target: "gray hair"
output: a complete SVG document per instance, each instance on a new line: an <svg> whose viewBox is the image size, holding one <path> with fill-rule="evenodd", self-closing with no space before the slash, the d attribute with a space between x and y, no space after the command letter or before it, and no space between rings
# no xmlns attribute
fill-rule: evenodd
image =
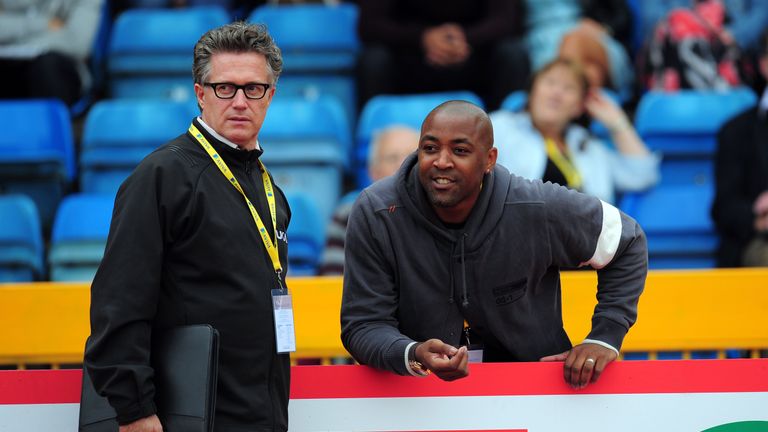
<svg viewBox="0 0 768 432"><path fill-rule="evenodd" d="M211 57L217 53L257 53L265 56L268 70L272 78L272 85L276 83L283 67L281 51L268 32L266 26L262 24L253 24L242 21L238 21L208 31L199 39L194 48L194 55L192 71L194 82L201 84L207 80L211 70Z"/></svg>
<svg viewBox="0 0 768 432"><path fill-rule="evenodd" d="M401 124L392 124L383 128L374 130L372 134L372 138L369 145L367 162L369 168L378 165L380 161L380 148L385 137L390 133L402 131L412 132L418 136L418 131L411 127Z"/></svg>

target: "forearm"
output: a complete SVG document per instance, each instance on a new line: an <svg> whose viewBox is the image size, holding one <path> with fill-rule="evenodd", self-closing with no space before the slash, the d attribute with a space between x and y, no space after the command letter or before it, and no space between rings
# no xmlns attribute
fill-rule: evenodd
<svg viewBox="0 0 768 432"><path fill-rule="evenodd" d="M610 133L612 141L619 152L625 155L634 156L644 156L651 153L642 140L629 120L625 115L616 119L610 124L606 125Z"/></svg>
<svg viewBox="0 0 768 432"><path fill-rule="evenodd" d="M359 322L344 324L342 331L342 341L345 347L358 362L380 369L403 375L411 375L407 368L407 349L414 341L400 333L398 329L388 324L371 322Z"/></svg>
<svg viewBox="0 0 768 432"><path fill-rule="evenodd" d="M98 29L100 14L100 0L79 0L65 19L65 26L59 31L50 33L50 47L58 51L79 59L84 60L90 53L96 33Z"/></svg>
<svg viewBox="0 0 768 432"><path fill-rule="evenodd" d="M622 231L619 249L615 257L610 264L598 271L598 288L597 297L598 301L592 320L592 329L587 338L607 343L615 348L620 349L624 336L637 319L637 308L639 297L644 289L647 272L647 251L646 238L639 225L626 215L622 214Z"/></svg>

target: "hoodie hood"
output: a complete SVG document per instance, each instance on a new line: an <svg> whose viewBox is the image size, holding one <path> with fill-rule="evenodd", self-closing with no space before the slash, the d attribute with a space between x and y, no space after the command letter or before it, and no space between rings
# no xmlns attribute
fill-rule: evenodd
<svg viewBox="0 0 768 432"><path fill-rule="evenodd" d="M510 186L510 175L508 171L499 165L495 166L491 173L484 176L482 189L475 205L459 234L445 227L440 221L430 202L418 178L418 158L416 152L407 157L396 174L397 196L417 223L430 232L437 238L447 242L454 243L460 240L460 236L464 237L466 251L471 252L480 247L487 237L493 233L503 213L507 193Z"/></svg>

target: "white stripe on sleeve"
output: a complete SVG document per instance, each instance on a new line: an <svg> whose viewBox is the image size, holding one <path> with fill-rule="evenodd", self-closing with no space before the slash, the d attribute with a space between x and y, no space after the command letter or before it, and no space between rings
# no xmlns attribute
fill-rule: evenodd
<svg viewBox="0 0 768 432"><path fill-rule="evenodd" d="M598 239L595 252L590 260L581 265L590 265L596 269L601 269L611 261L614 257L618 248L622 230L621 216L617 208L601 200L602 208L602 227Z"/></svg>

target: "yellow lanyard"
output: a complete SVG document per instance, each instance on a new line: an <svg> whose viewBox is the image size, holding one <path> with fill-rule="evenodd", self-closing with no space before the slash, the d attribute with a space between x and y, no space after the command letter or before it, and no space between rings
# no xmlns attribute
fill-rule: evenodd
<svg viewBox="0 0 768 432"><path fill-rule="evenodd" d="M282 270L278 252L276 222L276 211L273 187L266 169L261 161L258 160L269 208L274 236L274 243L270 240L267 230L254 206L245 194L241 186L224 161L200 131L192 124L189 128L189 132L193 135L209 155L221 172L229 181L242 195L248 207L255 222L265 247L273 264L274 269L278 276L278 282L282 284L280 277Z"/></svg>
<svg viewBox="0 0 768 432"><path fill-rule="evenodd" d="M546 152L549 158L561 172L565 178L568 187L578 190L582 185L582 180L578 171L572 163L560 149L552 139L546 137L545 142Z"/></svg>

